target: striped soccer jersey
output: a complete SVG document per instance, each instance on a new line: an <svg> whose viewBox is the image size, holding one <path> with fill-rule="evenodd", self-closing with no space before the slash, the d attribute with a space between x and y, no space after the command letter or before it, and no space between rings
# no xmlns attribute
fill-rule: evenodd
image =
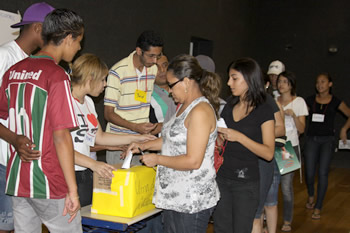
<svg viewBox="0 0 350 233"><path fill-rule="evenodd" d="M6 176L7 180L6 187L6 194L15 196L35 198L54 199L64 198L67 193L67 187L61 167L58 160L53 140L53 134L54 130L77 127L76 119L73 110L69 76L65 71L54 62L54 60L47 56L32 56L14 65L5 73L0 91L0 117L5 119L9 116L9 129L17 134L24 135L31 139L37 147L33 149L41 151L41 157L37 160L29 162L22 162L19 157L13 146L10 146L10 157L8 163Z"/></svg>

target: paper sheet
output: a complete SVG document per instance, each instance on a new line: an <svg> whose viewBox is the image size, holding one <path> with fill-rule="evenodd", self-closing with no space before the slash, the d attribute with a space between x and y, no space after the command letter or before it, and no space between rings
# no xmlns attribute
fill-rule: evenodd
<svg viewBox="0 0 350 233"><path fill-rule="evenodd" d="M122 169L129 169L131 164L131 162L133 155L131 151L129 151L124 160L122 167Z"/></svg>
<svg viewBox="0 0 350 233"><path fill-rule="evenodd" d="M344 144L342 140L339 140L339 144L338 148L341 149L350 149L350 140L347 140L346 144Z"/></svg>
<svg viewBox="0 0 350 233"><path fill-rule="evenodd" d="M227 126L223 118L220 118L217 122L217 126L223 128L227 128Z"/></svg>

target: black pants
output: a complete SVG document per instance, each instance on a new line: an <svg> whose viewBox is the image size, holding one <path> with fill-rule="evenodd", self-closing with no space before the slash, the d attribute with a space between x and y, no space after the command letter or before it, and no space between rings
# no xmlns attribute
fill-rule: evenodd
<svg viewBox="0 0 350 233"><path fill-rule="evenodd" d="M75 172L77 185L78 189L78 194L80 199L80 203L81 207L88 205L90 205L92 202L93 182L93 172L89 169L87 169L83 171L77 171Z"/></svg>
<svg viewBox="0 0 350 233"><path fill-rule="evenodd" d="M235 180L227 179L222 177L218 177L217 182L220 190L221 198L218 203L214 212L214 233L251 233L252 227L253 222L255 215L259 202L259 181L247 182L240 182Z"/></svg>

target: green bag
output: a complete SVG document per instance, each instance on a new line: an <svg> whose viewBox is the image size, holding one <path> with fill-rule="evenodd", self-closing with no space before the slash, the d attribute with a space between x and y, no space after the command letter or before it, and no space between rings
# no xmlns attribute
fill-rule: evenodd
<svg viewBox="0 0 350 233"><path fill-rule="evenodd" d="M291 172L295 170L300 169L301 166L298 158L296 154L290 141L287 141L284 147L276 147L275 150L274 156L276 161L281 175Z"/></svg>

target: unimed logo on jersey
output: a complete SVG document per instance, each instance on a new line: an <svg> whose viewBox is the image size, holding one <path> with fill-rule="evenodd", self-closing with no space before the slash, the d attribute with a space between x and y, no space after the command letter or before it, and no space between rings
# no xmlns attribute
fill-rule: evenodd
<svg viewBox="0 0 350 233"><path fill-rule="evenodd" d="M38 80L42 72L42 70L40 70L37 72L32 72L34 71L28 72L25 70L24 70L20 72L16 72L16 70L12 70L14 71L10 71L9 78L9 80L25 80L29 79Z"/></svg>

